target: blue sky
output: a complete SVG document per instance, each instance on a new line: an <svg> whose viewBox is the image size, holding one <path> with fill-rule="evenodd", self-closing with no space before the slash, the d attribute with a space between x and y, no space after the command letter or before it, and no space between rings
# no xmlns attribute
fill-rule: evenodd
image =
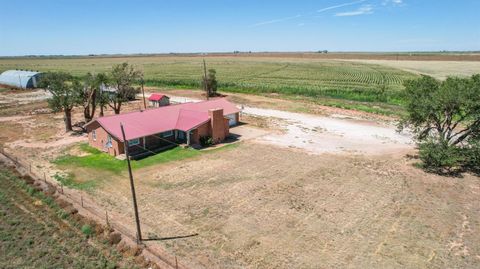
<svg viewBox="0 0 480 269"><path fill-rule="evenodd" d="M112 0L29 0L15 1L0 0L2 15L0 19L0 56L38 54L165 53L172 52L221 52L238 50L243 51L313 51L326 49L332 51L421 51L444 50L480 50L480 0L319 0L315 1L227 0L184 1L180 0L140 0L136 1Z"/></svg>

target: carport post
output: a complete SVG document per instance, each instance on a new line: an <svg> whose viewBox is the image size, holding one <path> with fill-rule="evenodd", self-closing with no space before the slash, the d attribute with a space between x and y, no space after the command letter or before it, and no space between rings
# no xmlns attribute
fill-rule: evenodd
<svg viewBox="0 0 480 269"><path fill-rule="evenodd" d="M131 168L130 159L128 148L128 142L125 135L124 128L122 123L120 123L121 130L124 143L124 147L127 161L129 174L130 183L133 201L136 225L137 235L137 244L140 244L142 240L141 232L140 223L137 204L133 177Z"/></svg>

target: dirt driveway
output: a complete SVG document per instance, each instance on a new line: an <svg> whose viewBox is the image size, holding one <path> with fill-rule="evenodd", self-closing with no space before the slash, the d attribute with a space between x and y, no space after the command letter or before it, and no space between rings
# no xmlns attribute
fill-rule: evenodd
<svg viewBox="0 0 480 269"><path fill-rule="evenodd" d="M257 141L282 147L301 149L310 153L320 154L325 153L348 153L371 154L388 154L407 151L413 149L413 143L411 135L407 132L397 133L395 125L382 124L369 120L348 117L340 115L321 116L289 112L277 110L242 106L242 115L252 115L257 117L272 118L276 127L283 130L283 132L275 132L259 137ZM172 102L198 102L198 99L185 97L171 96Z"/></svg>

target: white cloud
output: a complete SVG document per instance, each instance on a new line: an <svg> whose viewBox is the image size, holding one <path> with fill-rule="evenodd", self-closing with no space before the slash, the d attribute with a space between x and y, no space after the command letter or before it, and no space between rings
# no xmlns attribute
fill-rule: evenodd
<svg viewBox="0 0 480 269"><path fill-rule="evenodd" d="M404 4L403 0L384 0L382 3L382 5L387 6L385 5L390 5L390 4L394 6L400 6L404 5Z"/></svg>
<svg viewBox="0 0 480 269"><path fill-rule="evenodd" d="M317 10L319 13L334 9L335 9L347 6L358 4L364 2L365 2L365 0L361 0L359 1L351 2L338 5L336 5L324 8ZM400 0L394 0L397 1L402 1Z"/></svg>
<svg viewBox="0 0 480 269"><path fill-rule="evenodd" d="M373 6L371 5L364 5L356 10L345 12L336 13L335 16L339 17L350 16L355 16L371 14L374 12Z"/></svg>
<svg viewBox="0 0 480 269"><path fill-rule="evenodd" d="M288 17L277 19L266 21L261 22L251 25L251 27L255 27L264 25L276 23L285 21L301 17L301 15L298 15L294 16Z"/></svg>

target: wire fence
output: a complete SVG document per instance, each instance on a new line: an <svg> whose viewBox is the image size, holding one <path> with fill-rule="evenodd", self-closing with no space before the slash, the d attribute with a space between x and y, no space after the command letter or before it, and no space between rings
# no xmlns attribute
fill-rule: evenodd
<svg viewBox="0 0 480 269"><path fill-rule="evenodd" d="M135 228L124 225L119 219L120 217L114 213L104 209L90 198L88 194L78 190L67 188L57 181L49 174L37 167L33 163L22 160L10 153L6 152L4 148L0 147L0 153L12 162L14 163L18 171L29 176L38 183L48 185L55 187L59 195L74 206L81 214L113 229L133 242L136 242L136 237ZM186 269L187 267L179 263L177 257L166 252L162 247L157 244L145 244L144 246L148 253L149 252L147 256L155 258L158 265L162 268Z"/></svg>

